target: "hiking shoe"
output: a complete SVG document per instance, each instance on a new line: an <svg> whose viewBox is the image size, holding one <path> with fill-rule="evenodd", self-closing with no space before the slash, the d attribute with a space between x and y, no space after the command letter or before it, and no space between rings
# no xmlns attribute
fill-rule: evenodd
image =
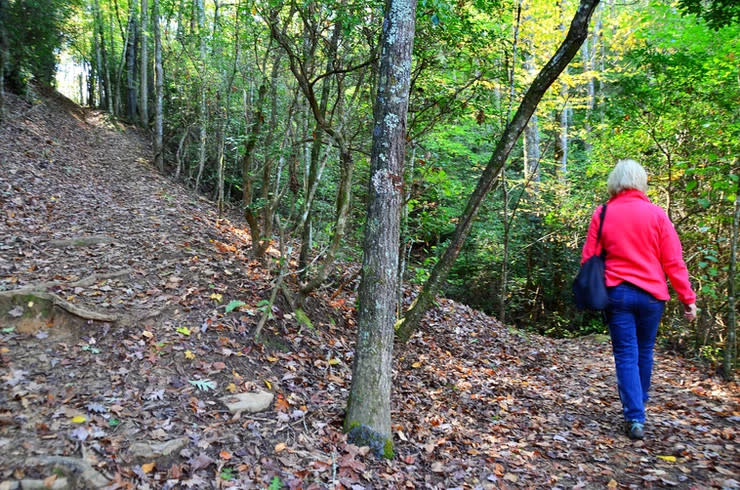
<svg viewBox="0 0 740 490"><path fill-rule="evenodd" d="M636 440L640 440L644 438L644 425L636 421L627 421L624 426L626 435L631 439Z"/></svg>

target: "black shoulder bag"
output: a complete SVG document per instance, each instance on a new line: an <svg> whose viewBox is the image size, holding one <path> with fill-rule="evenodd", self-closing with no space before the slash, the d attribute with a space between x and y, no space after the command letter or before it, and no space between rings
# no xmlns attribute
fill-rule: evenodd
<svg viewBox="0 0 740 490"><path fill-rule="evenodd" d="M608 296L605 281L605 265L606 251L602 244L602 249L600 254L591 256L581 267L573 283L572 289L576 306L580 310L586 309L599 311L605 309L608 304ZM603 204L600 216L600 222L597 237L597 244L600 244L607 204Z"/></svg>

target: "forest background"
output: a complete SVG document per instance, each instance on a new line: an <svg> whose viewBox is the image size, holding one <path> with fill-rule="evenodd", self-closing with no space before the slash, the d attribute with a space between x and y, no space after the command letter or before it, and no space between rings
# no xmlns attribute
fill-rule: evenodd
<svg viewBox="0 0 740 490"><path fill-rule="evenodd" d="M381 2L275 2L179 0L108 1L0 0L0 89L24 94L32 80L54 84L61 53L75 65L72 92L80 103L106 110L113 119L151 130L155 149L154 164L164 173L217 201L221 210L236 210L246 218L256 256L272 268L279 290L287 262L267 254L270 244L279 242L285 255L295 246L299 279L297 292L281 288L297 308L315 289L351 282L354 271L337 271L338 264L359 263L368 195L374 100L377 92L380 40L384 6ZM660 336L665 347L704 359L730 376L737 365L736 314L736 252L740 206L737 199L740 90L738 7L721 1L708 4L641 1L628 4L604 0L593 15L588 36L577 55L544 96L478 213L473 229L448 276L443 294L495 315L502 321L546 335L569 336L604 331L598 315L575 311L569 287L578 267L580 251L594 206L606 199L605 178L617 158L636 158L650 174L650 199L665 208L679 232L701 312L696 324L683 324L677 301L670 302ZM486 162L532 80L563 39L578 2L572 1L422 1L417 8L406 142L399 272L402 282L423 284L443 253ZM399 287L400 304L409 304Z"/></svg>

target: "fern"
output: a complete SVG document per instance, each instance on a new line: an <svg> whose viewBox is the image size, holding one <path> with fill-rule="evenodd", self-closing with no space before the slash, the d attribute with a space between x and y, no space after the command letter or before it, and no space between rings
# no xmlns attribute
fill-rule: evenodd
<svg viewBox="0 0 740 490"><path fill-rule="evenodd" d="M210 380L206 379L204 380L189 380L189 383L197 388L202 391L207 391L216 388L216 383Z"/></svg>

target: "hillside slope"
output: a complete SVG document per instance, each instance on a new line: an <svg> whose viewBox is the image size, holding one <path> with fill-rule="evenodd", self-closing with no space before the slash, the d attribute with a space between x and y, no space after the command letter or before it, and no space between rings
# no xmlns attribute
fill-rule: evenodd
<svg viewBox="0 0 740 490"><path fill-rule="evenodd" d="M687 361L658 353L646 441L633 443L618 432L620 415L609 344L602 339L554 340L521 333L460 304L444 300L427 315L420 333L396 350L393 403L396 459L381 462L346 441L340 427L350 382L354 329L353 292L310 298L311 326L277 306L266 324L263 342L255 343L252 336L262 313L258 304L270 295L271 277L261 264L248 259L249 237L238 218L217 221L215 206L153 170L147 138L133 129L108 123L100 113L81 109L53 92L32 103L10 97L10 115L0 126L0 291L26 291L0 310L0 488L14 488L15 482L46 479L49 487L90 488L392 488L626 488L639 487L738 488L740 477L740 396L736 385L721 384ZM233 415L221 399L225 395L260 391L275 395L267 411ZM31 305L49 300L45 313ZM227 307L234 299L245 303L239 308Z"/></svg>

